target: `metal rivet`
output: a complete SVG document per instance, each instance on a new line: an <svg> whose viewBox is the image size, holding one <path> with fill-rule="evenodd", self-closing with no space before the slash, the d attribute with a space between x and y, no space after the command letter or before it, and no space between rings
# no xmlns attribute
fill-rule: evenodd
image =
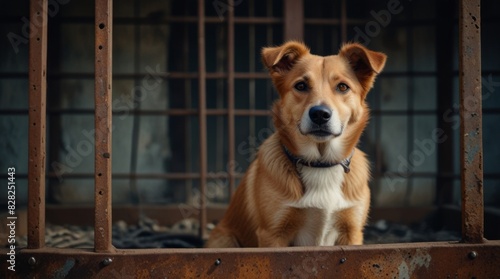
<svg viewBox="0 0 500 279"><path fill-rule="evenodd" d="M28 260L28 262L29 266L33 268L36 264L36 259L34 257L30 257Z"/></svg>
<svg viewBox="0 0 500 279"><path fill-rule="evenodd" d="M103 152L103 157L106 158L110 158L110 153L106 152L104 154Z"/></svg>
<svg viewBox="0 0 500 279"><path fill-rule="evenodd" d="M107 266L111 264L113 262L111 258L106 258L101 262L103 266Z"/></svg>
<svg viewBox="0 0 500 279"><path fill-rule="evenodd" d="M345 263L346 259L347 258L341 258L340 261L341 264Z"/></svg>
<svg viewBox="0 0 500 279"><path fill-rule="evenodd" d="M470 251L468 255L469 259L475 259L478 255L476 251Z"/></svg>
<svg viewBox="0 0 500 279"><path fill-rule="evenodd" d="M219 257L217 260L216 258L215 265L217 266L221 264L221 260Z"/></svg>

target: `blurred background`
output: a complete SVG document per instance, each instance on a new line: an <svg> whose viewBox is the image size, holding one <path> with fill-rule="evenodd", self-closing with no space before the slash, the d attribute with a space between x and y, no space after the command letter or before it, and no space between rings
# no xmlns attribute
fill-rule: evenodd
<svg viewBox="0 0 500 279"><path fill-rule="evenodd" d="M222 0L206 1L204 7L198 7L198 1L123 0L114 2L113 51L113 219L135 224L146 217L161 225L169 226L186 219L199 218L200 184L200 145L207 148L207 221L216 223L223 213L230 196L230 189L236 186L259 146L273 131L269 108L277 96L260 60L260 48L279 44L288 39L302 40L318 55L336 54L344 41L359 41L372 49L386 53L389 60L366 99L372 111L371 121L360 142L360 148L366 152L372 165L372 202L371 221L375 228L384 230L393 223L408 226L425 223L430 230L460 231L460 162L458 98L458 1L408 0L368 1L235 0L232 4ZM47 86L47 221L54 224L91 225L93 221L94 177L93 129L94 125L94 2L81 0L49 0ZM0 12L0 168L3 180L7 178L7 167L16 166L17 207L27 205L28 127L28 75L29 1L5 1ZM484 186L486 237L499 239L500 230L493 225L500 220L500 148L495 139L500 138L500 54L498 50L500 23L500 1L482 1L481 29L482 39ZM204 9L205 27L207 138L200 138L198 84L198 9ZM234 45L228 47L229 25L234 27ZM0 204L7 204L6 191L0 191ZM230 8L234 13L234 25L228 22ZM234 78L234 92L227 81Z"/></svg>

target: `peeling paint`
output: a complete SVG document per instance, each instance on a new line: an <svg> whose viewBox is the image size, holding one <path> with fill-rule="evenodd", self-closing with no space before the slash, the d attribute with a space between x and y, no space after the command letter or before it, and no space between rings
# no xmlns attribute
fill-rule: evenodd
<svg viewBox="0 0 500 279"><path fill-rule="evenodd" d="M410 277L409 269L407 264L404 260L399 266L398 269L399 279L409 279Z"/></svg>
<svg viewBox="0 0 500 279"><path fill-rule="evenodd" d="M419 269L424 267L428 270L432 258L427 249L417 249L415 253L411 256L402 261L398 268L399 277L398 278L402 279L411 278L414 272Z"/></svg>
<svg viewBox="0 0 500 279"><path fill-rule="evenodd" d="M480 148L479 146L475 145L470 146L470 144L466 149L465 151L467 156L466 157L467 163L471 163L479 152Z"/></svg>

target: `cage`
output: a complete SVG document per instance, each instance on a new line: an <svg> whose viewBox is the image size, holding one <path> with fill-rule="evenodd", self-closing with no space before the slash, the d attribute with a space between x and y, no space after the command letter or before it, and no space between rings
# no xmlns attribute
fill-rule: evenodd
<svg viewBox="0 0 500 279"><path fill-rule="evenodd" d="M7 226L0 230L7 245L1 250L2 270L9 278L32 276L73 277L287 277L406 278L455 276L460 277L495 278L500 274L496 259L500 253L498 203L500 199L499 150L495 143L500 103L496 91L499 67L495 36L491 36L498 26L498 3L490 1L464 1L303 1L299 0L157 1L94 1L33 0L4 3L2 27L6 35L2 43L0 122L3 132L0 150L4 181L16 187L13 214L8 211L12 192L2 191L6 224L15 223L15 231ZM357 41L388 54L388 64L368 97L372 119L359 145L373 161L371 223L365 232L366 246L212 249L199 248L220 217L261 142L273 132L269 107L277 97L260 61L260 48L292 39L303 40L317 55L335 54L344 41ZM12 230L17 241L11 246Z"/></svg>

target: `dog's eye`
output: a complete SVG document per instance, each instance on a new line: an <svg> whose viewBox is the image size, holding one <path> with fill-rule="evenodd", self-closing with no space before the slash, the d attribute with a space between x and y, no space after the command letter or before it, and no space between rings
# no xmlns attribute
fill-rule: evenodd
<svg viewBox="0 0 500 279"><path fill-rule="evenodd" d="M341 93L345 93L349 91L350 87L349 89L349 86L344 83L340 83L339 85L338 83L336 90Z"/></svg>
<svg viewBox="0 0 500 279"><path fill-rule="evenodd" d="M302 92L307 91L308 87L306 83L302 81L297 83L296 83L294 87L297 90Z"/></svg>

